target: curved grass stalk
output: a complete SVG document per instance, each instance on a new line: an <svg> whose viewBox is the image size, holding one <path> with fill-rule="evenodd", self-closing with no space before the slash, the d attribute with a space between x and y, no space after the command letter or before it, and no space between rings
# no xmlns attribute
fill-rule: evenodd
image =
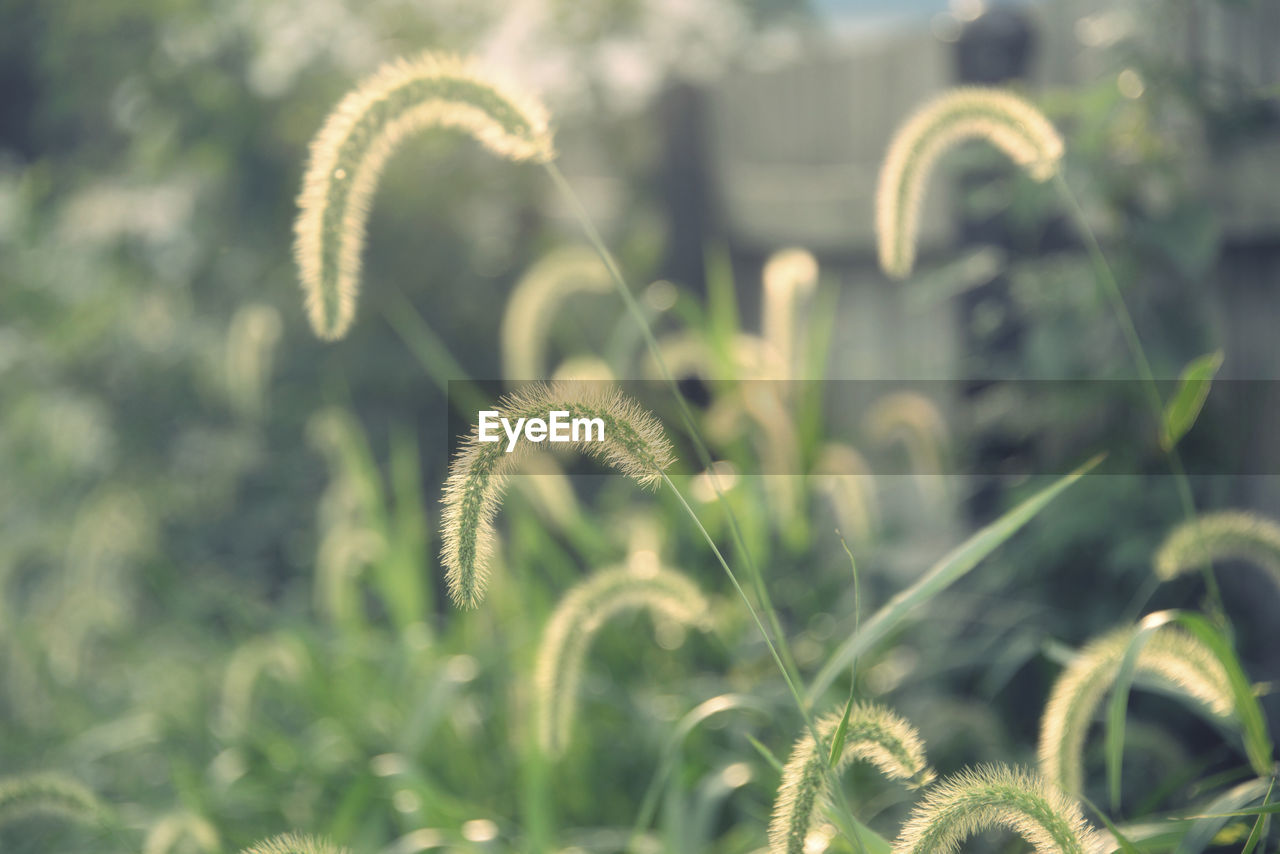
<svg viewBox="0 0 1280 854"><path fill-rule="evenodd" d="M763 296L762 325L762 337L771 344L778 361L773 378L780 380L795 379L796 367L795 338L797 309L813 292L817 285L819 269L817 260L808 250L801 248L790 248L776 252L767 259L762 274Z"/></svg>
<svg viewBox="0 0 1280 854"><path fill-rule="evenodd" d="M1087 644L1054 684L1042 719L1038 751L1040 773L1068 794L1079 794L1083 781L1082 754L1085 737L1097 707L1118 676L1124 657L1137 629L1126 627L1106 634ZM1210 649L1193 635L1174 626L1163 626L1154 630L1139 652L1134 666L1136 671L1155 675L1206 706L1215 714L1224 717L1232 713L1235 706L1228 674Z"/></svg>
<svg viewBox="0 0 1280 854"><path fill-rule="evenodd" d="M1188 572L1197 571L1207 561L1232 560L1246 560L1262 566L1280 583L1280 524L1259 515L1238 511L1221 511L1202 515L1179 525L1170 532L1157 551L1154 562L1155 573L1163 582Z"/></svg>
<svg viewBox="0 0 1280 854"><path fill-rule="evenodd" d="M0 826L17 819L36 814L56 815L78 821L93 822L102 818L104 809L94 794L86 787L76 781L58 774L46 773L35 773L6 779L0 782Z"/></svg>
<svg viewBox="0 0 1280 854"><path fill-rule="evenodd" d="M705 380L722 379L726 371L734 379L751 380L768 378L773 367L779 363L779 357L772 344L759 336L747 333L738 333L733 337L725 365L707 340L695 333L678 332L665 335L656 342L657 354L651 351L643 362L643 371L646 378L659 380L663 378L663 365L674 376L695 376Z"/></svg>
<svg viewBox="0 0 1280 854"><path fill-rule="evenodd" d="M507 473L531 446L526 439L518 439L511 454L506 451L507 441L479 442L477 426L452 462L443 497L442 550L450 596L458 607L475 608L484 597L493 532L492 519L500 504ZM673 459L671 447L656 419L616 391L576 383L538 386L503 399L496 409L514 425L519 418L546 417L553 410L569 412L568 418L599 418L605 423L603 441L576 441L563 444L597 457L644 486L654 486Z"/></svg>
<svg viewBox="0 0 1280 854"><path fill-rule="evenodd" d="M261 676L268 674L279 680L292 683L299 682L310 665L305 647L294 638L284 635L275 635L252 640L238 647L232 654L223 676L220 707L220 725L225 735L234 736L246 731L250 715L254 689Z"/></svg>
<svg viewBox="0 0 1280 854"><path fill-rule="evenodd" d="M962 87L944 93L921 108L900 127L892 139L879 174L875 216L880 266L889 277L900 279L909 275L914 265L920 209L928 179L939 158L950 148L967 139L982 138L1001 150L1035 180L1044 182L1055 174L1063 154L1063 141L1053 125L1030 102L1000 88Z"/></svg>
<svg viewBox="0 0 1280 854"><path fill-rule="evenodd" d="M514 161L549 162L555 153L545 109L540 103L501 84L471 63L454 57L428 53L413 60L393 60L368 77L336 106L311 144L310 157L298 203L294 246L308 317L317 336L327 339L342 338L354 319L369 206L385 163L405 138L426 128L441 127L465 131L497 156Z"/></svg>
<svg viewBox="0 0 1280 854"><path fill-rule="evenodd" d="M593 638L608 620L622 612L644 607L654 615L680 624L708 628L708 603L696 584L679 572L659 567L654 560L641 560L624 567L600 571L574 587L561 601L550 618L538 647L534 675L535 714L538 740L544 752L553 757L563 754L571 738L583 665Z"/></svg>
<svg viewBox="0 0 1280 854"><path fill-rule="evenodd" d="M348 849L338 847L323 838L290 833L263 840L243 850L240 854L349 854Z"/></svg>
<svg viewBox="0 0 1280 854"><path fill-rule="evenodd" d="M613 290L607 270L595 252L583 247L570 247L556 250L543 257L526 272L515 286L507 302L502 322L500 335L504 378L509 381L545 379L547 335L557 309L564 300L580 294L607 294Z"/></svg>
<svg viewBox="0 0 1280 854"><path fill-rule="evenodd" d="M935 404L923 395L913 392L897 392L881 397L873 403L865 418L865 427L872 440L882 446L899 441L904 448L922 492L934 499L940 500L946 495L942 483L933 476L944 474L949 450L948 434L945 420Z"/></svg>
<svg viewBox="0 0 1280 854"><path fill-rule="evenodd" d="M830 795L830 781L827 772L833 739L843 717L840 711L821 717L816 724L820 742L807 732L797 740L784 767L769 829L769 849L772 854L803 854L815 815L826 803ZM926 762L923 744L914 728L904 719L880 705L859 702L851 707L842 750L833 768L837 774L857 759L867 760L889 779L910 780L912 788L927 785L935 775Z"/></svg>
<svg viewBox="0 0 1280 854"><path fill-rule="evenodd" d="M206 819L194 813L184 811L167 815L151 827L144 841L142 854L169 854L185 839L191 840L195 847L207 854L216 854L221 850L219 835L213 825Z"/></svg>
<svg viewBox="0 0 1280 854"><path fill-rule="evenodd" d="M1078 805L1050 783L1031 773L1001 765L987 765L964 771L939 783L916 808L893 846L893 854L952 854L965 839L972 835L994 827L1005 827L1018 833L1041 854L1084 854L1097 848L1099 834L1085 820Z"/></svg>
<svg viewBox="0 0 1280 854"><path fill-rule="evenodd" d="M853 540L865 541L873 537L879 526L880 514L873 478L864 458L851 446L832 442L823 448L814 469L814 474L818 487L829 495L841 526Z"/></svg>

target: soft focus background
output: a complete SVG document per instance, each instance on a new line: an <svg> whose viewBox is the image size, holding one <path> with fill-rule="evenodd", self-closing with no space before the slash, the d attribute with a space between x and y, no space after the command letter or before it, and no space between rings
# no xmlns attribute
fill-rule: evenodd
<svg viewBox="0 0 1280 854"><path fill-rule="evenodd" d="M1135 614L1156 543L1181 516L1165 460L1101 382L1028 406L1024 380L1133 378L1128 352L1057 198L979 145L958 151L929 190L916 277L893 284L876 268L871 224L876 171L892 129L929 95L957 83L1008 83L1027 93L1065 133L1068 176L1115 267L1158 377L1173 378L1191 358L1221 347L1225 380L1272 380L1280 367L1280 7L1269 0L1059 0L988 7L979 0L516 0L94 0L0 0L0 777L51 770L85 783L116 816L100 826L38 816L0 826L0 852L229 852L288 829L324 834L355 852L620 850L679 719L704 700L733 692L753 699L692 731L635 850L745 852L761 848L778 776L751 740L784 757L799 728L793 705L739 601L669 493L650 495L584 461L560 460L571 476L518 477L501 516L502 564L484 607L461 614L444 598L436 525L451 438L470 420L445 381L478 378L485 395L504 386L502 310L521 276L547 254L586 245L543 171L498 161L451 134L426 134L392 161L371 214L360 315L348 339L325 345L306 327L291 254L292 221L309 139L344 92L385 60L427 48L474 54L547 99L567 174L662 334L760 330L762 265L779 248L807 247L823 272L797 329L806 399L790 475L821 474L833 443L875 452L857 386L820 380L926 380L939 426L921 440L954 477L876 477L840 501L802 477L763 478L770 439L757 425L716 423L714 377L692 367L682 376L729 477L729 496L808 676L866 614L1027 491L1123 437L1113 475L1089 479L859 667L859 694L888 701L919 726L940 771L980 761L1032 762L1040 709L1065 650ZM646 549L689 574L715 599L717 630L704 636L630 616L604 630L589 659L575 746L555 764L531 756L528 683L535 642L556 599L581 576ZM1241 761L1207 725L1164 697L1134 695L1122 817L1130 821L1192 799L1196 777L1233 773ZM1239 419L1228 389L1219 416L1188 437L1188 454L1237 460L1233 470L1194 477L1197 505L1280 515L1275 399ZM554 314L536 379L572 357L596 356L618 378L647 376L640 340L612 292L567 299ZM1220 575L1245 667L1258 683L1280 679L1280 598L1266 573L1242 565ZM858 817L892 838L913 796L859 768L847 780ZM1160 589L1149 607L1197 606L1198 578ZM681 483L708 497L670 408L660 412L682 449ZM723 512L709 500L696 507L728 548ZM836 525L859 557L856 593ZM991 833L980 844L1019 851L1017 839Z"/></svg>

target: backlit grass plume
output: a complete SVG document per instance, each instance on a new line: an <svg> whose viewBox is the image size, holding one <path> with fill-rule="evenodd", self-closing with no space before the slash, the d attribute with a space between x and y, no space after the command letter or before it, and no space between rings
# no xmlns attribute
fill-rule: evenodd
<svg viewBox="0 0 1280 854"><path fill-rule="evenodd" d="M551 756L559 756L569 744L576 712L578 689L586 656L593 638L607 621L621 612L643 608L658 618L669 620L681 625L708 627L709 605L696 584L679 572L660 567L655 559L632 560L627 566L597 572L570 590L557 606L544 631L537 651L534 675L535 716L538 740L544 752Z"/></svg>
<svg viewBox="0 0 1280 854"><path fill-rule="evenodd" d="M770 854L803 854L815 816L830 796L827 771L833 739L843 716L843 710L824 716L814 724L822 745L816 744L812 734L807 732L797 740L784 767L768 833ZM834 768L837 775L857 759L867 760L890 779L910 780L913 787L927 785L935 776L926 761L923 744L914 728L906 720L877 704L857 703L850 711L843 747Z"/></svg>
<svg viewBox="0 0 1280 854"><path fill-rule="evenodd" d="M1253 514L1237 511L1224 511L1200 515L1196 520L1184 522L1171 531L1157 551L1154 564L1157 575L1164 581L1184 573L1198 570L1207 561L1239 559L1253 562L1267 569L1280 583L1280 525L1273 521Z"/></svg>
<svg viewBox="0 0 1280 854"><path fill-rule="evenodd" d="M607 269L596 253L584 247L567 247L548 254L530 268L515 286L507 303L501 327L501 336L504 377L508 380L545 380L547 334L561 302L576 295L587 293L612 293L612 283Z"/></svg>
<svg viewBox="0 0 1280 854"><path fill-rule="evenodd" d="M49 773L36 773L7 779L0 781L0 826L33 814L52 814L79 821L95 821L103 815L103 809L95 795L82 784L61 775Z"/></svg>
<svg viewBox="0 0 1280 854"><path fill-rule="evenodd" d="M499 508L507 474L527 451L536 447L521 435L509 453L506 435L496 442L480 442L476 426L452 462L442 501L442 554L450 596L458 607L475 608L485 595L487 570L492 548L492 517ZM539 384L502 399L495 409L514 426L522 418L547 418L550 411L566 411L569 419L582 418L601 419L605 433L601 441L572 441L559 445L593 455L646 487L656 485L673 458L671 447L657 419L617 391L587 383L560 383L551 385Z"/></svg>
<svg viewBox="0 0 1280 854"><path fill-rule="evenodd" d="M198 850L207 854L217 854L221 849L219 838L216 828L206 819L192 812L182 811L166 816L154 824L149 831L143 845L142 854L165 854L177 850Z"/></svg>
<svg viewBox="0 0 1280 854"><path fill-rule="evenodd" d="M1042 720L1038 752L1040 770L1044 777L1070 794L1080 793L1082 785L1082 749L1087 732L1099 704L1116 679L1127 649L1137 629L1126 627L1106 634L1087 644L1054 683ZM1135 669L1161 678L1223 717L1231 714L1234 708L1229 678L1218 659L1202 641L1175 626L1167 625L1154 630L1138 654Z"/></svg>
<svg viewBox="0 0 1280 854"><path fill-rule="evenodd" d="M1098 835L1084 819L1078 805L1050 783L1031 773L1001 765L990 765L964 771L943 781L929 791L903 828L892 849L893 854L951 854L970 836L995 827L1004 827L1017 832L1040 854L1083 854L1096 848Z"/></svg>
<svg viewBox="0 0 1280 854"><path fill-rule="evenodd" d="M1036 108L1022 98L997 88L963 87L949 91L925 105L901 126L891 141L879 175L876 206L876 228L880 265L888 276L900 279L910 274L914 264L919 213L928 179L940 156L956 144L972 138L984 139L1004 152L1036 181L1045 181L1054 175L1063 153L1063 143L1055 128Z"/></svg>
<svg viewBox="0 0 1280 854"><path fill-rule="evenodd" d="M241 854L349 854L348 848L340 848L321 838L290 833L270 838L259 842L242 851Z"/></svg>
<svg viewBox="0 0 1280 854"><path fill-rule="evenodd" d="M385 163L405 138L426 128L443 127L465 131L496 155L509 160L547 162L555 155L544 106L497 83L469 61L429 53L412 60L395 60L372 74L338 104L312 142L295 225L295 251L308 315L316 335L326 339L342 338L354 318L368 210Z"/></svg>
<svg viewBox="0 0 1280 854"><path fill-rule="evenodd" d="M817 285L819 269L816 259L807 249L791 248L778 251L768 258L762 272L763 299L762 322L762 338L771 343L779 361L775 375L775 379L788 380L797 377L796 332L797 310L812 293Z"/></svg>

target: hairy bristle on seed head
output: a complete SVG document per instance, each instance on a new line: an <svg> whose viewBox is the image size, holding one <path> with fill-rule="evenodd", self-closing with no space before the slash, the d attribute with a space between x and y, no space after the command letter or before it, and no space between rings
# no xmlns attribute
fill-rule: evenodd
<svg viewBox="0 0 1280 854"><path fill-rule="evenodd" d="M544 631L537 651L534 680L535 714L538 740L544 752L551 756L561 755L569 743L576 714L578 688L585 659L594 635L615 615L629 610L646 609L658 619L664 619L683 626L709 627L709 605L697 585L683 574L657 565L656 561L634 561L626 567L602 570L594 574L568 592L557 606Z"/></svg>
<svg viewBox="0 0 1280 854"><path fill-rule="evenodd" d="M994 827L1004 827L1018 833L1040 854L1084 854L1095 849L1097 833L1085 820L1078 805L1054 786L1033 773L998 765L990 765L963 771L941 782L927 793L923 802L917 806L893 846L893 854L952 854L967 837Z"/></svg>
<svg viewBox="0 0 1280 854"><path fill-rule="evenodd" d="M1044 777L1066 792L1073 794L1080 792L1083 784L1083 744L1097 708L1117 677L1121 664L1137 630L1133 627L1125 627L1105 634L1086 645L1055 682L1042 719L1038 750L1039 766ZM1138 654L1135 664L1136 671L1154 675L1206 706L1214 714L1225 717L1233 712L1234 702L1228 674L1210 649L1200 639L1175 626L1167 625L1153 631Z"/></svg>
<svg viewBox="0 0 1280 854"><path fill-rule="evenodd" d="M815 723L820 745L808 731L797 740L785 765L769 828L769 849L772 854L803 854L815 816L830 797L827 768L833 741L843 715L842 711L826 715ZM915 787L927 785L934 776L926 761L923 744L914 728L904 719L882 706L871 703L856 703L850 710L843 746L833 771L838 774L856 759L868 761L889 779L910 780Z"/></svg>
<svg viewBox="0 0 1280 854"><path fill-rule="evenodd" d="M473 429L452 462L442 498L442 554L450 596L458 607L475 608L486 590L493 537L492 519L501 503L506 478L512 466L530 449L530 443L521 437L512 452L506 452L506 437L495 443L480 443L478 426ZM590 383L537 384L502 399L494 409L514 424L518 418L546 417L551 410L565 410L571 418L599 418L604 424L604 440L569 442L563 446L589 454L646 487L655 487L673 460L672 448L658 420L615 389Z"/></svg>
<svg viewBox="0 0 1280 854"><path fill-rule="evenodd" d="M1170 532L1157 551L1154 563L1157 575L1163 580L1168 580L1184 573L1197 570L1207 561L1246 560L1264 567L1280 581L1280 524L1258 515L1240 511L1220 511L1205 514L1179 525Z"/></svg>
<svg viewBox="0 0 1280 854"><path fill-rule="evenodd" d="M439 127L465 131L497 156L514 161L548 162L556 155L545 109L539 102L494 79L471 62L448 56L428 53L413 60L394 60L372 74L338 104L314 139L298 203L294 247L308 316L316 335L329 340L343 337L354 318L369 207L385 164L404 139L426 128Z"/></svg>
<svg viewBox="0 0 1280 854"><path fill-rule="evenodd" d="M1042 113L1024 99L1001 89L982 87L962 87L946 92L921 108L901 126L892 139L880 171L876 202L876 230L880 263L884 272L892 278L906 278L914 266L920 208L929 176L939 158L953 146L967 139L982 138L999 149L1037 181L1048 180L1056 171L1064 150L1061 137Z"/></svg>

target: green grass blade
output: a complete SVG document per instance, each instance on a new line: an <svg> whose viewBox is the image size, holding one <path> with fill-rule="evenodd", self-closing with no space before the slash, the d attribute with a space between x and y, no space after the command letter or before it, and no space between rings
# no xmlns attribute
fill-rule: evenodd
<svg viewBox="0 0 1280 854"><path fill-rule="evenodd" d="M1195 424L1209 393L1212 381L1223 363L1224 355L1221 349L1194 359L1185 367L1179 378L1177 390L1163 410L1161 444L1166 451L1173 448L1177 443Z"/></svg>
<svg viewBox="0 0 1280 854"><path fill-rule="evenodd" d="M1109 795L1112 812L1120 809L1121 782L1128 698L1134 678L1139 657L1151 635L1156 629L1168 622L1170 618L1166 611L1144 619L1141 626L1131 638L1121 661L1113 687L1107 714L1105 752Z"/></svg>
<svg viewBox="0 0 1280 854"><path fill-rule="evenodd" d="M893 597L844 642L818 673L808 695L811 705L832 684L846 666L894 629L913 611L962 577L1045 508L1057 496L1100 462L1100 455L1037 493L980 530L944 557L916 582Z"/></svg>
<svg viewBox="0 0 1280 854"><path fill-rule="evenodd" d="M848 726L854 700L854 691L851 686L850 694L841 719L834 734L828 759L828 766L834 769L842 753L847 734Z"/></svg>
<svg viewBox="0 0 1280 854"><path fill-rule="evenodd" d="M1231 686L1237 715L1242 731L1246 754L1254 771L1260 776L1270 776L1273 771L1273 759L1274 745L1260 704L1251 684L1245 674L1230 642L1223 633L1207 619L1199 614L1181 612L1175 617L1179 623L1194 634L1210 648L1226 670Z"/></svg>
<svg viewBox="0 0 1280 854"><path fill-rule="evenodd" d="M1102 822L1118 843L1123 854L1140 854L1139 850L1129 839L1109 818L1106 814L1090 801L1082 796L1081 800Z"/></svg>
<svg viewBox="0 0 1280 854"><path fill-rule="evenodd" d="M1263 827L1270 823L1268 816L1260 814L1255 822L1242 853L1243 854L1251 854L1257 847L1264 833ZM1263 799L1263 808L1268 805L1275 784L1275 780L1273 777L1266 793Z"/></svg>

